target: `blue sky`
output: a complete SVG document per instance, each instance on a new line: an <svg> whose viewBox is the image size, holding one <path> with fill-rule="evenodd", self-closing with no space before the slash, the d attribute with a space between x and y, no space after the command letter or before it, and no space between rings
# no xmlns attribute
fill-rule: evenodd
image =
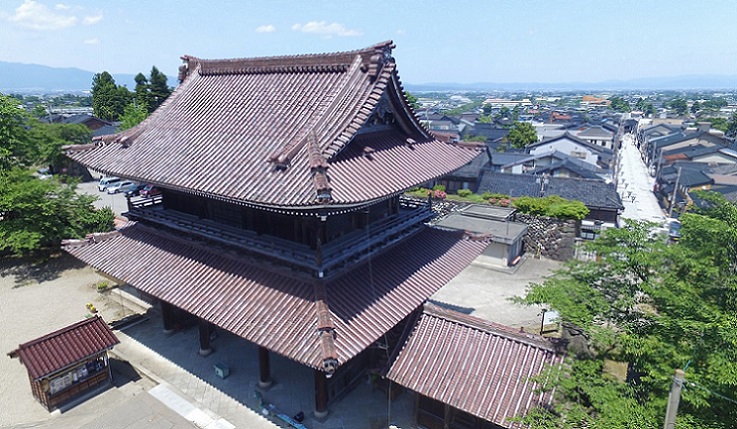
<svg viewBox="0 0 737 429"><path fill-rule="evenodd" d="M737 75L737 3L732 0L702 0L694 3L680 0L619 0L465 1L461 0L307 1L262 0L258 1L117 0L113 1L71 0L3 0L0 4L0 60L63 67L75 67L95 72L147 74L154 64L173 80L182 54L206 58L228 58L312 53L359 49L390 38L398 45L394 52L403 82L416 84L434 82L583 82L700 74Z"/></svg>

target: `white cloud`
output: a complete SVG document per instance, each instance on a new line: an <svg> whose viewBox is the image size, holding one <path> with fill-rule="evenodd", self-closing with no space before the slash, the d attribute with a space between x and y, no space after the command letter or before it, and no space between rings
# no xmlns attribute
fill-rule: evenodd
<svg viewBox="0 0 737 429"><path fill-rule="evenodd" d="M343 24L335 23L328 23L324 21L310 21L303 25L298 23L293 25L291 28L295 31L300 31L306 33L319 34L327 37L338 36L346 37L349 36L359 36L362 34L360 31L346 28Z"/></svg>
<svg viewBox="0 0 737 429"><path fill-rule="evenodd" d="M398 29L396 33L398 35L403 35L405 34L405 30L403 29Z"/></svg>
<svg viewBox="0 0 737 429"><path fill-rule="evenodd" d="M103 19L103 14L98 14L100 15L90 16L85 16L83 19L83 24L87 25L91 25L95 24L99 22Z"/></svg>
<svg viewBox="0 0 737 429"><path fill-rule="evenodd" d="M83 41L84 44L93 45L98 45L100 42L98 38L95 38L91 39L87 39Z"/></svg>
<svg viewBox="0 0 737 429"><path fill-rule="evenodd" d="M86 25L91 25L100 22L103 18L102 14L80 17L79 7L72 7L66 4L58 3L52 7L48 7L35 0L25 0L22 4L16 8L11 15L0 15L0 19L4 19L26 28L43 31L50 30L58 30L72 27L81 22Z"/></svg>
<svg viewBox="0 0 737 429"><path fill-rule="evenodd" d="M15 13L7 18L9 21L14 22L21 26L37 30L56 30L66 28L73 26L77 23L77 17L71 15L55 12L33 0L25 0L19 7L15 9Z"/></svg>
<svg viewBox="0 0 737 429"><path fill-rule="evenodd" d="M257 27L255 31L261 33L271 33L276 31L276 27L270 24L268 25L264 25Z"/></svg>

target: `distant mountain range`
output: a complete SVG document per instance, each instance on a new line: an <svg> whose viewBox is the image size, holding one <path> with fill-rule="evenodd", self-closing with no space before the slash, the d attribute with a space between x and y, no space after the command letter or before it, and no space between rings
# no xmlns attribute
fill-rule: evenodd
<svg viewBox="0 0 737 429"><path fill-rule="evenodd" d="M611 80L599 82L576 82L554 83L533 82L501 83L485 82L465 84L451 83L406 84L405 89L415 92L432 91L489 91L500 90L504 91L525 90L635 90L698 89L729 89L733 90L737 88L737 76L711 75L690 75L686 76L635 79L629 80ZM28 93L41 92L90 91L94 73L76 68L57 68L39 65L8 62L0 61L0 93L17 92ZM125 85L131 90L135 87L134 74L113 74L117 84ZM176 76L168 76L170 85L176 85Z"/></svg>
<svg viewBox="0 0 737 429"><path fill-rule="evenodd" d="M74 68L57 68L41 65L6 62L0 61L0 92L5 93L15 92L24 93L69 92L90 91L92 84L92 78L97 73ZM112 74L117 84L126 86L132 91L135 86L134 74ZM173 80L168 76L170 86Z"/></svg>
<svg viewBox="0 0 737 429"><path fill-rule="evenodd" d="M623 80L610 80L598 82L565 82L559 83L525 82L502 83L490 82L484 82L465 84L449 83L406 84L403 86L409 91L417 92L430 91L488 91L501 90L505 91L526 90L612 90L616 91L633 90L703 90L707 89L716 90L720 89L731 90L737 89L737 76L713 75L686 75L684 76L657 77Z"/></svg>

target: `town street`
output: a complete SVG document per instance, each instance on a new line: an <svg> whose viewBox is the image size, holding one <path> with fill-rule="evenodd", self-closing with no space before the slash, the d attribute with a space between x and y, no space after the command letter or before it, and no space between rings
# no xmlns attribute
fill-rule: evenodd
<svg viewBox="0 0 737 429"><path fill-rule="evenodd" d="M664 224L666 217L659 205L656 197L653 192L654 178L650 177L646 167L635 144L633 135L628 133L624 135L618 158L619 168L619 173L617 177L617 190L624 206L624 212L619 219L630 219L654 222L660 225ZM620 227L624 222L620 220Z"/></svg>

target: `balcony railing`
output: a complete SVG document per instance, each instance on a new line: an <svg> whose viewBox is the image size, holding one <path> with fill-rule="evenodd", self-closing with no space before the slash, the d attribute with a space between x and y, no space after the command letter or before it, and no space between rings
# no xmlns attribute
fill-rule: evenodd
<svg viewBox="0 0 737 429"><path fill-rule="evenodd" d="M354 231L323 245L319 253L306 245L277 237L225 225L206 219L201 219L196 216L163 208L161 196L148 199L130 199L128 217L134 220L140 220L161 225L180 232L197 236L228 246L267 257L302 271L307 271L319 277L329 277L339 272L343 267L360 262L376 252L397 242L419 230L422 224L430 220L434 215L429 205L424 201L409 199L400 201L400 213L372 223L360 230Z"/></svg>

